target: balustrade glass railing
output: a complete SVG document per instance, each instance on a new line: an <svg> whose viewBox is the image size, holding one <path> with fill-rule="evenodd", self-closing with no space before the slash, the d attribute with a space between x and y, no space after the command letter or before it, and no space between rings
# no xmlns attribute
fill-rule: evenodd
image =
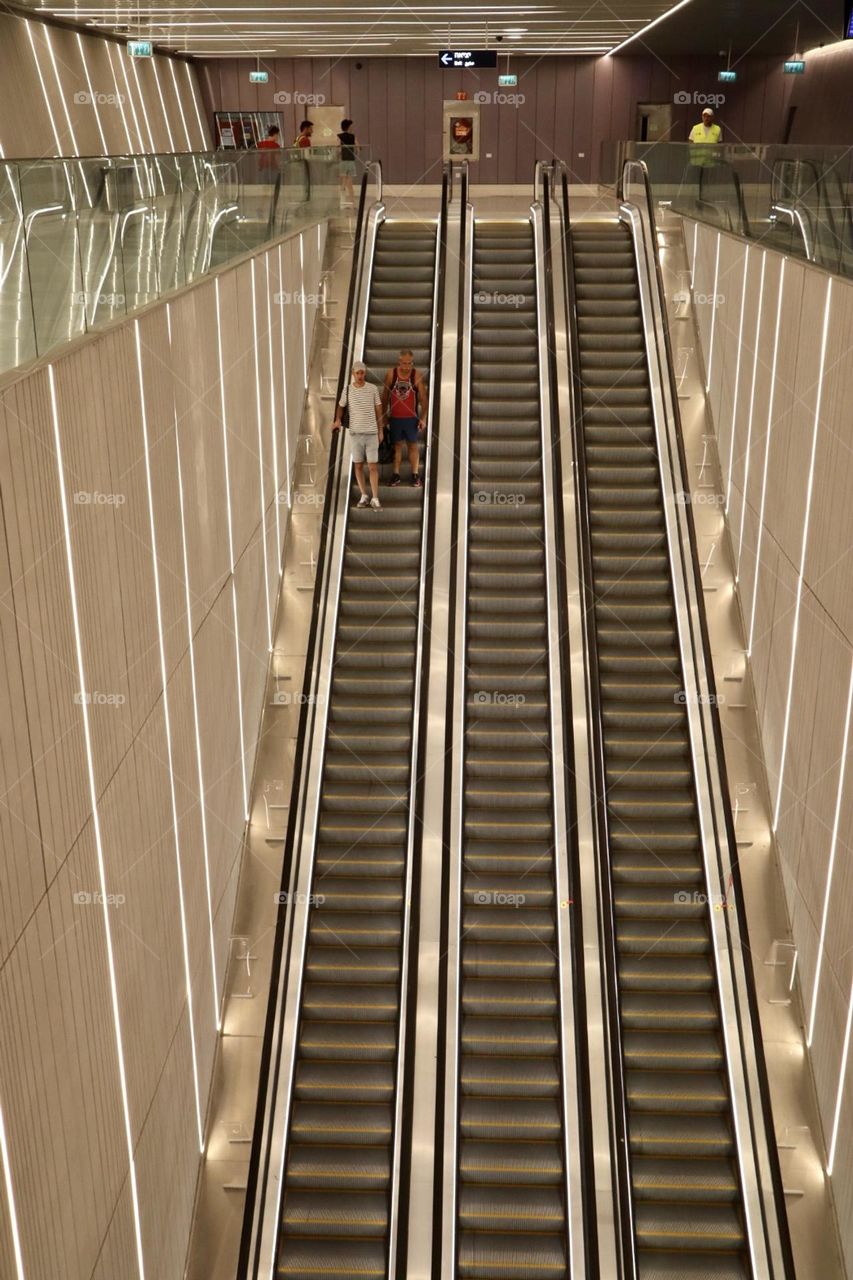
<svg viewBox="0 0 853 1280"><path fill-rule="evenodd" d="M353 165L341 166L339 148L297 149L0 161L0 372L7 370L152 301L265 242L339 211L369 163L363 148Z"/></svg>
<svg viewBox="0 0 853 1280"><path fill-rule="evenodd" d="M615 186L626 159L639 159L646 163L655 201L675 211L760 242L773 249L803 257L833 272L853 277L853 154L849 148L772 144L722 144L611 142L602 144L602 183Z"/></svg>

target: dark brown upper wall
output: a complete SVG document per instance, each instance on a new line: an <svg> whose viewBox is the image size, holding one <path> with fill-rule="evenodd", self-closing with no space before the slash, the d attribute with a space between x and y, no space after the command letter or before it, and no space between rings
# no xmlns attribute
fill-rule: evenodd
<svg viewBox="0 0 853 1280"><path fill-rule="evenodd" d="M789 141L799 143L815 142L850 145L853 141L853 121L849 107L853 82L853 41L846 41L806 55L806 74L801 77L796 77L790 104L796 108Z"/></svg>
<svg viewBox="0 0 853 1280"><path fill-rule="evenodd" d="M717 113L728 142L771 142L783 139L791 88L798 78L784 76L779 58L748 57L738 65L739 79L734 85L717 83L720 58L669 58L666 63L654 57L583 58L581 57L512 58L511 70L519 77L516 92L525 96L520 106L484 105L481 109L481 160L472 168L472 179L480 183L530 183L535 159L556 155L567 162L576 182L598 181L601 141L634 138L637 102L673 102L676 94L690 94L690 106L675 105L672 140L685 141L690 127L700 119L704 95L722 93L726 100ZM463 88L469 93L497 90L497 72L449 72L440 70L436 58L280 59L263 61L271 80L260 86L248 83L252 60L213 60L200 63L200 79L209 110L280 110L287 142L294 138L299 120L311 108L275 104L277 92L316 94L354 119L357 136L382 160L386 181L393 183L435 183L440 180L442 102Z"/></svg>

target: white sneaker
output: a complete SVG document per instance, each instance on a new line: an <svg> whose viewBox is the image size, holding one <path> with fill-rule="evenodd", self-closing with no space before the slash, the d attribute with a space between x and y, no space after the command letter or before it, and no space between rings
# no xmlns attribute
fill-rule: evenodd
<svg viewBox="0 0 853 1280"><path fill-rule="evenodd" d="M358 508L363 508L367 507L370 503L370 496L366 493L362 493L357 504Z"/></svg>
<svg viewBox="0 0 853 1280"><path fill-rule="evenodd" d="M379 499L374 497L370 501L370 505L373 510L377 511L382 509Z"/></svg>

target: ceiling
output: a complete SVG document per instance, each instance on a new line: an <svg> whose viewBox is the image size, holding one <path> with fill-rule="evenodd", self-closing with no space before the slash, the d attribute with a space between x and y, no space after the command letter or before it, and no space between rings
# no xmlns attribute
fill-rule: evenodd
<svg viewBox="0 0 853 1280"><path fill-rule="evenodd" d="M344 56L429 56L443 49L498 48L502 54L599 55L613 51L635 54L718 53L732 43L732 59L754 52L784 55L794 52L799 22L801 49L832 41L841 33L844 0L641 0L476 0L463 6L444 0L370 0L350 5L338 0L278 4L267 0L159 0L21 0L26 7L95 29L153 40L159 48L205 57Z"/></svg>

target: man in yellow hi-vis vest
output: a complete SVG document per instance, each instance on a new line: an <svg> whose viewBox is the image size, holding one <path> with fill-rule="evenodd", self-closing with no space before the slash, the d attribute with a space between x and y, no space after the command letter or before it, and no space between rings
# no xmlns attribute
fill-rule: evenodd
<svg viewBox="0 0 853 1280"><path fill-rule="evenodd" d="M715 164L715 153L706 151L704 147L717 145L722 142L722 131L720 126L714 122L714 111L708 106L702 113L702 121L691 129L689 136L689 142L695 145L691 148L690 157L690 164L703 166Z"/></svg>

